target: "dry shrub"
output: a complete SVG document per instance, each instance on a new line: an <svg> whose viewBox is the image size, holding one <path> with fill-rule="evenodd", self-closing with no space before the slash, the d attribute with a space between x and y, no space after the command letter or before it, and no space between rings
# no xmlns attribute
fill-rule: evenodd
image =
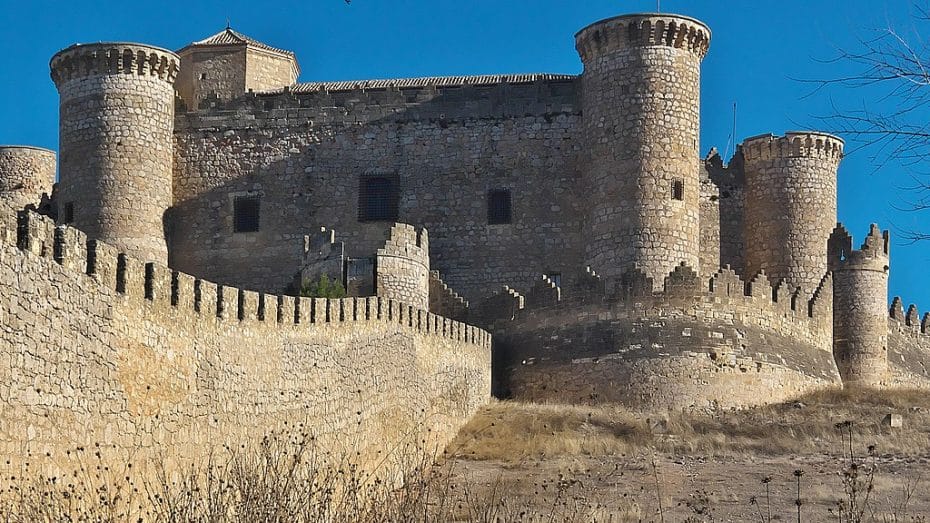
<svg viewBox="0 0 930 523"><path fill-rule="evenodd" d="M4 474L0 481L0 522L12 523L73 521L111 523L131 521L168 523L261 522L351 523L460 521L479 522L629 522L636 507L620 513L586 506L578 483L561 477L554 483L554 496L541 507L511 501L499 480L491 489L453 482L457 461L440 459L437 465L434 456L417 448L402 446L386 466L368 471L356 465L352 454L328 455L305 436L276 433L263 438L257 445L225 450L224 457L211 456L202 463L179 467L156 460L144 474L128 463L109 463L98 449L89 456L82 452L74 454L75 471L63 477L47 477L25 466L16 474Z"/></svg>

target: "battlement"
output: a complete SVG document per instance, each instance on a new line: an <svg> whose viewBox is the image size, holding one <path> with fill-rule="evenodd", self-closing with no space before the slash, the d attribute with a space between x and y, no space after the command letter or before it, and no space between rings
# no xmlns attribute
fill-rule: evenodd
<svg viewBox="0 0 930 523"><path fill-rule="evenodd" d="M653 13L626 15L605 19L589 25L576 33L576 48L585 64L603 54L618 50L638 47L665 46L690 51L702 59L709 49L711 34L709 27L696 19L678 15Z"/></svg>
<svg viewBox="0 0 930 523"><path fill-rule="evenodd" d="M173 84L178 74L180 58L174 53L165 49L144 44L124 42L106 42L90 44L75 44L56 53L50 61L51 77L59 89L66 83L72 80L85 77L101 75L136 75L146 77L155 77Z"/></svg>
<svg viewBox="0 0 930 523"><path fill-rule="evenodd" d="M833 278L831 273L825 274L811 296L803 297L798 289L790 289L783 281L774 286L763 270L747 282L727 265L707 279L702 279L692 267L682 263L665 277L662 290L655 291L652 280L640 269L628 270L609 286L604 286L596 274L587 270L588 278L573 278L566 288L561 288L543 274L524 296L506 286L501 294L490 297L489 302L500 303L502 295L510 296L510 301L519 298L519 307L502 307L503 312L497 319L509 320L516 314L532 314L540 310L554 308L570 308L590 304L605 304L610 307L638 307L646 303L671 302L683 304L689 301L720 305L722 310L728 308L724 303L743 305L758 310L767 310L775 316L795 319L800 322L811 321L816 330L829 331L832 324Z"/></svg>
<svg viewBox="0 0 930 523"><path fill-rule="evenodd" d="M259 322L281 326L339 324L354 322L377 321L394 323L418 333L442 337L490 348L490 335L481 329L431 313L398 300L381 297L330 299L272 295L213 283L169 268L159 263L142 261L120 252L115 248L103 242L91 240L81 231L65 226L57 226L48 218L31 211L19 211L15 218L15 236L9 231L14 221L7 216L0 220L0 239L9 245L14 238L16 247L35 256L53 260L62 266L94 279L98 284L128 299L148 303L155 315L160 308L186 309L185 314L196 314L206 321L235 322Z"/></svg>
<svg viewBox="0 0 930 523"><path fill-rule="evenodd" d="M400 223L396 223L391 226L388 234L388 238L382 248L378 249L377 256L397 256L419 260L428 262L428 231L424 228L416 228L412 225Z"/></svg>
<svg viewBox="0 0 930 523"><path fill-rule="evenodd" d="M742 145L742 153L745 161L766 160L776 158L796 158L801 157L822 158L838 164L843 156L844 141L840 138L830 134L817 132L787 132L783 137L767 134L752 137L745 139Z"/></svg>
<svg viewBox="0 0 930 523"><path fill-rule="evenodd" d="M13 208L22 208L28 205L38 206L42 200L43 195L50 196L55 182L56 166L56 152L38 147L15 145L0 145L0 201L4 201Z"/></svg>
<svg viewBox="0 0 930 523"><path fill-rule="evenodd" d="M877 224L871 224L869 233L858 250L853 249L853 238L843 224L838 223L830 237L828 243L828 257L831 270L867 270L885 272L889 270L890 234L888 230L882 231Z"/></svg>

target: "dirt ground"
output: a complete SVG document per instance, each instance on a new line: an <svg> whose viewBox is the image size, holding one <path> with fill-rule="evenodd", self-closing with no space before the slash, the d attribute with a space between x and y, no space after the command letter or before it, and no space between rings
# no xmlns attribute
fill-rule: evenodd
<svg viewBox="0 0 930 523"><path fill-rule="evenodd" d="M451 447L453 491L468 492L472 500L499 500L514 508L504 520L603 522L646 521L798 521L798 498L800 502L800 521L857 521L902 522L930 521L930 396L925 393L896 394L864 392L817 395L793 403L741 412L684 414L663 419L658 424L651 418L617 408L494 403L477 416ZM891 428L882 422L885 413L903 413L904 428Z"/></svg>
<svg viewBox="0 0 930 523"><path fill-rule="evenodd" d="M687 521L797 521L797 470L803 471L800 481L801 521L841 521L839 503L849 501L843 483L844 460L841 456L810 455L790 457L724 457L714 458L657 456L653 470L653 456L578 457L567 460L530 460L517 464L494 461L461 461L455 468L455 481L474 490L503 492L513 505L531 507L541 516L554 515L554 520L593 521ZM863 492L862 521L926 521L930 514L930 459L929 455L917 458L879 457L871 460L877 467L872 480L874 487L866 503ZM657 492L661 494L662 510L660 514ZM768 477L771 481L766 485L761 481Z"/></svg>

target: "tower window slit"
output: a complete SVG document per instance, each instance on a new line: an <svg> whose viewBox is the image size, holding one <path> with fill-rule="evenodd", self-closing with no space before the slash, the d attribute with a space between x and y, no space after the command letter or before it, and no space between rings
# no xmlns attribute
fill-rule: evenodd
<svg viewBox="0 0 930 523"><path fill-rule="evenodd" d="M676 180L672 182L671 195L672 199L676 200L683 201L684 197L684 184L682 180Z"/></svg>

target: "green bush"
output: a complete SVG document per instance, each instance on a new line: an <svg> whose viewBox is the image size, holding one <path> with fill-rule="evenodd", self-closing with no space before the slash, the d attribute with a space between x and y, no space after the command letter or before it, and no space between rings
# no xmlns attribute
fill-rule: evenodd
<svg viewBox="0 0 930 523"><path fill-rule="evenodd" d="M335 280L331 280L326 274L322 274L319 279L315 281L310 280L306 280L301 284L300 297L323 298L344 298L347 294L345 289L341 282Z"/></svg>

